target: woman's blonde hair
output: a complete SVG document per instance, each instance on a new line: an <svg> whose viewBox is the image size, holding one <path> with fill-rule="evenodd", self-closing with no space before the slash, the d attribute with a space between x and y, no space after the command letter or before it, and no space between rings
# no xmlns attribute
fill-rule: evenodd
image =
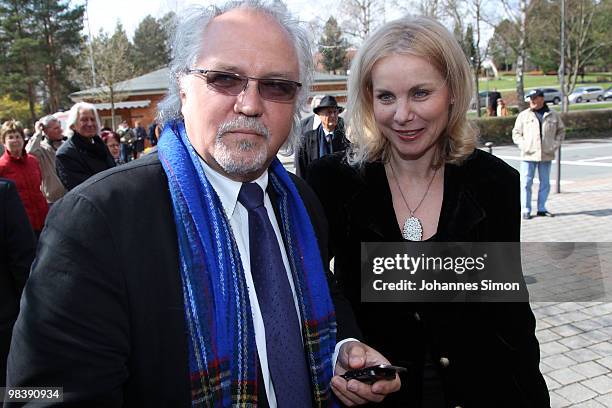
<svg viewBox="0 0 612 408"><path fill-rule="evenodd" d="M438 70L445 79L450 93L448 125L439 139L439 155L433 165L441 165L445 162L452 163L460 163L474 151L477 141L477 130L468 122L466 114L471 102L473 91L473 84L471 70L466 57L458 43L449 31L437 21L420 15L419 17L405 17L385 24L370 36L362 45L352 63L348 84L347 121L347 131L352 144L348 157L350 163L361 166L367 162L387 159L390 146L389 142L380 132L375 121L373 109L372 72L374 65L383 58L393 55L405 55L425 58Z"/></svg>

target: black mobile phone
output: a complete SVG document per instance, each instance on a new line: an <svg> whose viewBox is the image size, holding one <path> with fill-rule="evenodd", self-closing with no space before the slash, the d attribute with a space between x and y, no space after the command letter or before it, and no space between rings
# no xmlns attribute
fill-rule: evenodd
<svg viewBox="0 0 612 408"><path fill-rule="evenodd" d="M407 368L390 365L377 365L359 369L350 370L340 376L347 380L354 379L364 383L371 384L377 381L382 380L394 380L396 373L401 373L407 371Z"/></svg>

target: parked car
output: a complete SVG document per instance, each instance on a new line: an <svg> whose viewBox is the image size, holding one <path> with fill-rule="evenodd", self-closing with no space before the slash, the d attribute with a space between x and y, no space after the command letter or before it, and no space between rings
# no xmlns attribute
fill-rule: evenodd
<svg viewBox="0 0 612 408"><path fill-rule="evenodd" d="M596 86L589 87L577 87L568 97L570 103L580 103L584 101L588 101L595 100L601 101L605 98L603 97L604 91L602 87Z"/></svg>
<svg viewBox="0 0 612 408"><path fill-rule="evenodd" d="M604 92L603 97L604 100L612 99L612 86L611 86Z"/></svg>
<svg viewBox="0 0 612 408"><path fill-rule="evenodd" d="M562 96L561 92L557 89L553 88L541 88L544 94L544 99L546 103L552 103L555 105L559 104L561 102ZM529 102L529 97L525 96L525 102Z"/></svg>
<svg viewBox="0 0 612 408"><path fill-rule="evenodd" d="M545 88L541 90L544 92L544 96L545 102L549 103L553 103L555 105L559 104L561 102L562 96L561 92L557 89L551 88Z"/></svg>

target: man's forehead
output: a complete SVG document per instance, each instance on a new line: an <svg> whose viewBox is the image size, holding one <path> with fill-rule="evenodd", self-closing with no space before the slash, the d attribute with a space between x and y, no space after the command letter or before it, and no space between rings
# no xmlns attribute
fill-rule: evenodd
<svg viewBox="0 0 612 408"><path fill-rule="evenodd" d="M204 33L203 47L201 51L199 64L203 61L207 64L206 69L222 70L246 74L244 71L258 68L256 64L263 64L268 60L274 60L274 68L268 66L265 70L265 76L287 77L294 79L298 67L296 50L289 34L274 18L259 11L247 9L234 9L216 17L211 21Z"/></svg>

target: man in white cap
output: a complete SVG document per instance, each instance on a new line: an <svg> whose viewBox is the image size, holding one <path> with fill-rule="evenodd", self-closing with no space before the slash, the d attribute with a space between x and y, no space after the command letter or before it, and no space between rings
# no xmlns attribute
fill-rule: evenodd
<svg viewBox="0 0 612 408"><path fill-rule="evenodd" d="M521 189L522 213L523 219L531 219L531 200L533 179L537 167L539 180L539 187L537 205L537 216L553 217L554 215L546 209L546 202L550 189L549 179L550 175L551 163L555 156L555 151L562 143L565 133L564 125L559 114L549 109L544 100L544 95L541 89L530 90L526 96L529 100L529 108L521 112L517 117L513 131L513 140L518 146L521 151Z"/></svg>

